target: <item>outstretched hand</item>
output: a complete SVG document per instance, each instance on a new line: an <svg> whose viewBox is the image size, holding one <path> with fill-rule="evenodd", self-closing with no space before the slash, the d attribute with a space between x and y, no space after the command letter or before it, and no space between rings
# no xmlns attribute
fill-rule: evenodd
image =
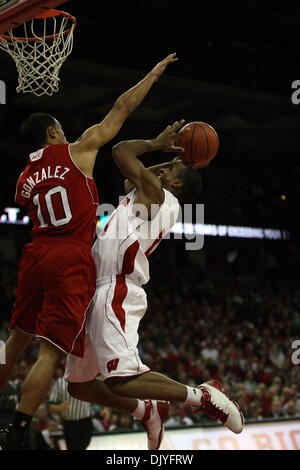
<svg viewBox="0 0 300 470"><path fill-rule="evenodd" d="M178 58L176 57L176 53L171 53L173 54L170 54L164 59L160 62L153 68L151 72L154 76L156 82L158 79L163 73L168 65L171 63L178 61Z"/></svg>
<svg viewBox="0 0 300 470"><path fill-rule="evenodd" d="M180 154L186 150L182 147L178 147L174 145L175 140L189 130L189 128L181 129L185 122L185 119L180 121L176 121L173 125L169 125L156 139L156 140L160 146L160 149L164 152L176 152Z"/></svg>

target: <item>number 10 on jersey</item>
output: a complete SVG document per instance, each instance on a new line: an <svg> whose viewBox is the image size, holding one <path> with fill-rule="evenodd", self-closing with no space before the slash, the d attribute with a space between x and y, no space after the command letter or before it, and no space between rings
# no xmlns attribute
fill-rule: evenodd
<svg viewBox="0 0 300 470"><path fill-rule="evenodd" d="M40 197L44 197L47 209L50 219L52 225L57 227L63 225L67 224L72 218L72 214L68 199L66 188L60 186L56 186L48 191L45 195L36 194L33 198L33 202L37 207L37 216L40 223L39 228L47 227L49 225L45 221L44 217L42 213L40 201ZM52 198L54 194L60 194L60 198L62 206L64 211L65 217L58 219L56 217L53 205Z"/></svg>

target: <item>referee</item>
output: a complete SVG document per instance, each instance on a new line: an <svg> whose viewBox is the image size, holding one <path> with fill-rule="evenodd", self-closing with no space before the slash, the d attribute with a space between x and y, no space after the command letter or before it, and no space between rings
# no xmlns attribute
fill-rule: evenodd
<svg viewBox="0 0 300 470"><path fill-rule="evenodd" d="M66 442L67 450L85 450L88 446L91 440L93 430L92 417L92 404L74 398L70 396L67 390L68 383L61 376L54 384L50 395L49 402L50 402L48 410L50 414L60 414L63 421L64 434Z"/></svg>

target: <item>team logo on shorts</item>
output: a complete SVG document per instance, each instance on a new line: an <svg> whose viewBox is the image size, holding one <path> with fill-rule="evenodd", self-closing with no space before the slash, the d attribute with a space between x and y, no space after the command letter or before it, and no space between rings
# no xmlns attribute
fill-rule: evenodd
<svg viewBox="0 0 300 470"><path fill-rule="evenodd" d="M110 360L107 364L107 369L109 373L112 371L117 369L119 361L119 358L115 358L117 359Z"/></svg>

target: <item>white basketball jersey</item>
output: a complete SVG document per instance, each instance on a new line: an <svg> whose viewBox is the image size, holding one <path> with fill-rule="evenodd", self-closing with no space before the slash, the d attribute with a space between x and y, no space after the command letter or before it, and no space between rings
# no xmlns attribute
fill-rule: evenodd
<svg viewBox="0 0 300 470"><path fill-rule="evenodd" d="M156 215L150 220L145 220L146 217L141 218L136 216L137 204L135 204L136 194L136 190L131 191L122 201L112 214L103 230L98 236L93 246L92 253L96 264L98 280L107 276L122 275L131 280L138 285L146 284L149 280L149 266L148 257L156 248L161 240L170 230L177 220L179 211L179 204L177 199L168 191L164 189L165 199L162 205L156 207Z"/></svg>

